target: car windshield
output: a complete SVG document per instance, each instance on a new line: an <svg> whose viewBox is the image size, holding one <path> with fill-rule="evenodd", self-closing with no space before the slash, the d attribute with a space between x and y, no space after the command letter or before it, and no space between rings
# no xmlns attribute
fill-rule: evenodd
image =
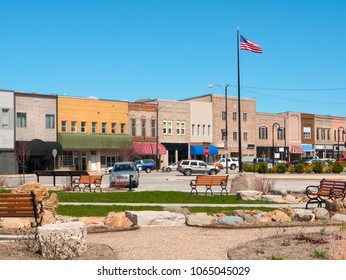
<svg viewBox="0 0 346 280"><path fill-rule="evenodd" d="M113 170L114 172L127 171L133 171L135 170L133 165L131 164L123 164L121 165L115 165Z"/></svg>

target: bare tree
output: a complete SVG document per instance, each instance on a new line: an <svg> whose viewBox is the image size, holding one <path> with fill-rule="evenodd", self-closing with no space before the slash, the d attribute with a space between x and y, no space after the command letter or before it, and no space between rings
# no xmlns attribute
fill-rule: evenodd
<svg viewBox="0 0 346 280"><path fill-rule="evenodd" d="M26 166L30 158L31 152L31 148L29 143L27 142L16 142L15 149L15 157L17 162L22 166L23 177L23 181L25 184L25 172Z"/></svg>

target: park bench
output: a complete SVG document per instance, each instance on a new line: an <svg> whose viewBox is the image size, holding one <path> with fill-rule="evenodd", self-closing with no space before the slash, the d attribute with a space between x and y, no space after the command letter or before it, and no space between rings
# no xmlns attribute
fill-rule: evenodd
<svg viewBox="0 0 346 280"><path fill-rule="evenodd" d="M206 196L209 190L211 194L212 196L213 194L212 187L215 186L220 186L221 188L221 196L225 190L227 196L228 194L227 187L228 179L228 175L217 175L213 176L203 175L199 175L196 177L197 178L190 181L190 183L191 189L190 194L192 194L194 190L197 196L198 194L197 187L199 186L203 186L206 188L205 193Z"/></svg>
<svg viewBox="0 0 346 280"><path fill-rule="evenodd" d="M75 191L75 189L79 189L77 190L81 191L81 185L84 185L83 191L87 190L86 189L92 190L92 185L94 185L94 192L96 192L97 188L101 193L102 191L101 187L102 179L103 175L82 175L78 178L73 179L72 183L73 187L73 191Z"/></svg>
<svg viewBox="0 0 346 280"><path fill-rule="evenodd" d="M35 218L35 225L32 224L33 227L36 227L36 232L38 226L41 226L42 221L44 212L41 200L37 200L33 191L29 193L0 193L0 218Z"/></svg>
<svg viewBox="0 0 346 280"><path fill-rule="evenodd" d="M322 179L319 185L317 186L308 186L306 189L305 193L308 197L308 201L305 208L307 209L309 204L312 203L317 203L318 207L322 207L322 203L324 203L326 199L330 199L334 200L340 198L342 201L345 197L346 193L346 182L344 181L336 180L332 180Z"/></svg>

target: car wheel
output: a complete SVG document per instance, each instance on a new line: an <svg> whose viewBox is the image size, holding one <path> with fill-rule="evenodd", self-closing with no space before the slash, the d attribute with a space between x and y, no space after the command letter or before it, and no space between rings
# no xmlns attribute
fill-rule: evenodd
<svg viewBox="0 0 346 280"><path fill-rule="evenodd" d="M150 169L149 167L145 169L146 174L147 173L150 173L151 171L151 167Z"/></svg>
<svg viewBox="0 0 346 280"><path fill-rule="evenodd" d="M169 168L166 168L166 172L171 172L171 168L167 167Z"/></svg>
<svg viewBox="0 0 346 280"><path fill-rule="evenodd" d="M216 174L216 170L214 169L212 170L210 170L209 174L211 175L215 175Z"/></svg>
<svg viewBox="0 0 346 280"><path fill-rule="evenodd" d="M190 176L192 172L191 171L190 169L186 169L184 172L185 177L186 176Z"/></svg>
<svg viewBox="0 0 346 280"><path fill-rule="evenodd" d="M231 165L231 170L235 170L236 169L236 165L234 164Z"/></svg>

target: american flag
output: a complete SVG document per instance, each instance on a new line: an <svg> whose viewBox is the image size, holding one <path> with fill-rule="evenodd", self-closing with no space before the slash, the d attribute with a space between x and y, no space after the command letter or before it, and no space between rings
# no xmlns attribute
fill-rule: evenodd
<svg viewBox="0 0 346 280"><path fill-rule="evenodd" d="M262 48L258 45L251 41L240 35L240 50L246 50L257 53L262 53Z"/></svg>

